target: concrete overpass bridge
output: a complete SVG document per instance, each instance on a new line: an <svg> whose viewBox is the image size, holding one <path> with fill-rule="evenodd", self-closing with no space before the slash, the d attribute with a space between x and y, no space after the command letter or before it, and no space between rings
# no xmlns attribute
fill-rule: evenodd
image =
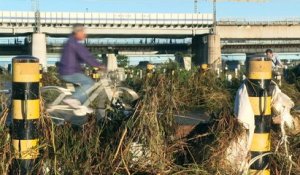
<svg viewBox="0 0 300 175"><path fill-rule="evenodd" d="M74 12L42 12L38 13L32 12L8 11L0 11L0 36L27 35L35 32L35 27L39 27L39 32L44 33L48 36L58 36L65 37L69 35L73 24L78 23L85 24L90 37L118 37L134 38L141 37L167 37L171 38L182 37L190 37L198 35L205 35L210 33L213 25L213 14L183 13L104 13L82 12L78 13ZM221 39L300 39L300 18L276 21L248 21L237 19L223 19L217 22L217 32Z"/></svg>
<svg viewBox="0 0 300 175"><path fill-rule="evenodd" d="M89 39L83 43L94 53L105 53L108 48L112 48L117 52L153 52L163 54L173 54L177 52L190 53L192 45L191 39L155 39L146 39L105 39L107 40L99 39ZM281 53L295 53L300 52L300 40L253 40L237 39L233 40L221 39L221 50L223 54L244 53L263 53L266 49L271 48L276 52ZM10 38L8 39L0 39L0 55L17 55L28 54L30 50L30 44L25 42L17 38ZM66 39L61 39L47 38L46 49L47 47L47 53L61 53L62 46Z"/></svg>
<svg viewBox="0 0 300 175"><path fill-rule="evenodd" d="M194 63L199 64L206 63L211 64L217 61L220 62L221 56L221 42L233 40L295 40L300 39L300 20L272 21L273 22L265 21L252 21L222 20L217 22L216 31L212 34L213 22L213 14L203 14L189 13L185 14L169 13L101 13L83 12L79 13L71 12L30 12L0 11L0 37L15 36L30 36L31 43L28 50L35 56L40 58L45 65L46 61L46 54L52 46L47 45L46 36L55 37L65 37L69 35L72 25L76 23L81 23L85 25L87 29L87 33L93 38L113 37L118 38L158 37L169 38L192 38L191 48L194 55ZM250 50L254 52L260 51L270 46L275 46L275 44L270 45L262 44L252 45L248 43L238 43L238 45L229 44L225 42L222 46L223 51L228 53L239 50L242 51ZM120 48L136 48L135 44L130 46L114 46ZM283 48L288 44L277 44L278 48ZM142 47L152 49L156 47L147 45ZM296 50L297 44L293 44L293 49ZM96 46L88 46L92 48Z"/></svg>
<svg viewBox="0 0 300 175"><path fill-rule="evenodd" d="M266 49L271 48L274 52L281 53L295 53L300 52L300 40L230 40L222 39L221 43L222 53L226 54L239 53L264 53Z"/></svg>
<svg viewBox="0 0 300 175"><path fill-rule="evenodd" d="M224 19L217 22L217 32L219 36L223 39L246 39L250 40L267 39L271 40L278 39L291 40L300 39L300 18L294 18L290 19L274 21L249 21L237 19L236 20L232 19Z"/></svg>
<svg viewBox="0 0 300 175"><path fill-rule="evenodd" d="M65 37L69 35L73 24L80 23L86 25L87 31L90 37L141 37L153 36L168 37L182 37L205 34L209 33L211 27L213 23L213 14L179 13L104 13L82 12L78 13L74 12L39 12L41 13L31 12L5 11L0 11L0 35L5 36L30 34L35 32L34 27L39 27L39 31L50 36L56 36Z"/></svg>

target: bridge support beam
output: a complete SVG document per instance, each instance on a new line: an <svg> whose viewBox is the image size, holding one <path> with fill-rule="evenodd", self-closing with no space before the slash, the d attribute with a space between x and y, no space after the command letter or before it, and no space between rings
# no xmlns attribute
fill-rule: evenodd
<svg viewBox="0 0 300 175"><path fill-rule="evenodd" d="M206 49L205 51L205 45L206 43L204 37L205 36L199 35L192 37L192 53L193 55L192 60L195 65L199 65L204 64L208 61L205 58L205 53L207 53Z"/></svg>
<svg viewBox="0 0 300 175"><path fill-rule="evenodd" d="M110 50L107 54L103 54L102 57L103 59L104 57L104 62L106 65L107 72L114 71L118 69L117 59L116 55L112 52Z"/></svg>
<svg viewBox="0 0 300 175"><path fill-rule="evenodd" d="M108 71L113 71L117 70L118 66L117 63L117 59L114 53L110 53L108 54L107 55L107 71L110 72Z"/></svg>
<svg viewBox="0 0 300 175"><path fill-rule="evenodd" d="M47 68L47 59L46 40L46 35L43 33L33 33L32 36L32 43L31 52L33 57L39 58L40 62L40 63L43 67L44 70L48 69Z"/></svg>
<svg viewBox="0 0 300 175"><path fill-rule="evenodd" d="M208 64L212 67L217 67L221 62L221 53L220 36L218 35L211 34L209 35L200 35L193 37L192 42L192 46L193 60L194 64L199 65L204 64Z"/></svg>
<svg viewBox="0 0 300 175"><path fill-rule="evenodd" d="M220 36L218 35L212 35L214 34L206 36L208 37L208 64L213 66L215 68L221 64L221 43Z"/></svg>

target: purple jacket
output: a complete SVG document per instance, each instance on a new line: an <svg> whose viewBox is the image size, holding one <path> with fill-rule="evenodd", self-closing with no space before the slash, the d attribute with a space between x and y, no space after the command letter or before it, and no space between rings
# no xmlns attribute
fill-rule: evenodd
<svg viewBox="0 0 300 175"><path fill-rule="evenodd" d="M96 67L97 67L101 65L83 44L79 43L73 36L70 36L68 40L64 45L60 62L58 66L60 75L70 75L76 73L82 73L82 71L81 64L85 63L91 66Z"/></svg>

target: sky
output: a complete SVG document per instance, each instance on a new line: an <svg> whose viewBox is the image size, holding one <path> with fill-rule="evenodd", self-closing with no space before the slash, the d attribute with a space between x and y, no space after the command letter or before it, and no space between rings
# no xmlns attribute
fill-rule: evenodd
<svg viewBox="0 0 300 175"><path fill-rule="evenodd" d="M98 12L155 12L178 13L192 13L194 10L194 0L39 0L39 6L41 11L68 11L77 12L81 11ZM220 19L236 18L240 19L259 20L271 20L291 18L296 18L300 19L300 0L270 0L264 3L244 2L219 2L217 5L217 18ZM0 10L19 11L28 11L32 9L31 0L0 0ZM201 13L212 13L212 3L207 0L199 0L198 7L198 11Z"/></svg>

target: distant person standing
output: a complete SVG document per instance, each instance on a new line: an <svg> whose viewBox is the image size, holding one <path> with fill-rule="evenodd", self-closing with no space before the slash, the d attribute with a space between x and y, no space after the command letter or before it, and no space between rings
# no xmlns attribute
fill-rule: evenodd
<svg viewBox="0 0 300 175"><path fill-rule="evenodd" d="M281 78L282 73L280 69L280 68L284 67L283 66L280 60L276 54L275 55L271 49L267 49L266 52L267 59L268 57L272 62L272 73L275 79L279 86L281 86L282 83Z"/></svg>
<svg viewBox="0 0 300 175"><path fill-rule="evenodd" d="M274 54L272 50L271 49L267 49L265 53L266 53L267 58L269 58L272 62L272 67L274 68L278 67L282 67L282 64L279 58L278 59L278 55Z"/></svg>
<svg viewBox="0 0 300 175"><path fill-rule="evenodd" d="M75 91L72 96L72 98L68 98L63 100L63 102L74 108L82 107L81 106L88 98L86 91L94 85L94 81L83 73L82 66L81 64L85 63L85 64L102 69L104 68L89 51L84 45L79 42L84 41L87 37L84 26L81 24L75 24L73 27L73 31L66 43L65 43L63 48L62 53L61 59L58 65L59 73L62 80L75 84L79 84L79 87L76 87ZM89 110L91 109L86 109Z"/></svg>

